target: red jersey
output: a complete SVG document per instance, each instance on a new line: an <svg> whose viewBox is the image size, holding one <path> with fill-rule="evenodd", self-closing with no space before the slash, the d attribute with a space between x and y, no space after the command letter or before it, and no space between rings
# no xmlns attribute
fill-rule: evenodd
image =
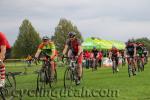
<svg viewBox="0 0 150 100"><path fill-rule="evenodd" d="M68 46L71 51L72 49L73 54L76 55L77 55L79 47L78 49L78 46L81 46L81 41L78 39L76 39L72 41L68 39L67 39L66 43Z"/></svg>
<svg viewBox="0 0 150 100"><path fill-rule="evenodd" d="M1 32L0 33L0 46L5 45L6 47L6 49L10 49L11 47L5 35Z"/></svg>
<svg viewBox="0 0 150 100"><path fill-rule="evenodd" d="M112 52L112 56L117 56L117 53L120 51L116 48L113 48L109 51Z"/></svg>

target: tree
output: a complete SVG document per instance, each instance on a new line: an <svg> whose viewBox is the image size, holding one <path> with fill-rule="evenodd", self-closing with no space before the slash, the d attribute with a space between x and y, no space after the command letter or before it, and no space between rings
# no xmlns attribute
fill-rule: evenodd
<svg viewBox="0 0 150 100"><path fill-rule="evenodd" d="M55 29L54 37L53 35L51 38L54 42L58 51L61 53L62 53L65 43L65 41L66 41L68 36L68 32L75 32L76 33L76 37L82 40L80 41L83 41L83 39L77 27L78 26L76 26L71 23L72 22L66 19L60 19L60 20L58 25Z"/></svg>
<svg viewBox="0 0 150 100"><path fill-rule="evenodd" d="M26 57L28 54L33 55L36 51L37 47L41 41L40 37L39 36L39 32L38 34L32 25L30 21L29 23L29 20L25 19L22 23L22 24L19 29L19 34L16 41L15 41L12 52L13 57L18 58Z"/></svg>

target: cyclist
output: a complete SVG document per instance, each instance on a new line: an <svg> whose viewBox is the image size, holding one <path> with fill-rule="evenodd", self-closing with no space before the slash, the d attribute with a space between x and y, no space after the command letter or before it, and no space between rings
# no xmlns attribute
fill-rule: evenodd
<svg viewBox="0 0 150 100"><path fill-rule="evenodd" d="M4 65L3 61L10 56L10 54L11 48L7 39L5 35L3 34L5 33L0 32L0 76L1 74L0 81L0 87L3 87L5 84L5 63Z"/></svg>
<svg viewBox="0 0 150 100"><path fill-rule="evenodd" d="M86 68L90 69L89 68L90 57L90 53L87 49L84 54L85 54L84 57L85 55L86 64Z"/></svg>
<svg viewBox="0 0 150 100"><path fill-rule="evenodd" d="M50 62L51 66L51 71L50 69L51 73L51 78L50 76L51 81L53 81L55 72L55 60L56 52L55 54L56 49L55 51L55 45L50 39L48 36L44 36L42 39L42 42L39 46L37 51L35 55L35 59L38 59L40 55L49 56L51 60Z"/></svg>
<svg viewBox="0 0 150 100"><path fill-rule="evenodd" d="M137 44L136 49L137 53L136 51L138 57L140 57L142 61L142 65L144 66L144 47L143 49L144 44L140 43L135 43Z"/></svg>
<svg viewBox="0 0 150 100"><path fill-rule="evenodd" d="M124 63L125 65L126 61L125 54L125 50L120 50L120 54L122 58L122 65Z"/></svg>
<svg viewBox="0 0 150 100"><path fill-rule="evenodd" d="M146 62L144 63L147 64L148 60L148 51L146 47L144 47L144 51L143 52L145 59Z"/></svg>
<svg viewBox="0 0 150 100"><path fill-rule="evenodd" d="M63 55L65 55L66 54L68 49L69 49L68 53L68 57L72 57L72 56L76 58L77 59L78 67L77 65L78 69L77 67L78 71L77 69L78 73L78 78L76 84L79 85L80 84L80 80L82 75L82 65L83 55L83 51L81 45L81 41L77 38L76 37L76 33L74 32L70 32L68 33L69 39L66 40L66 43L63 51Z"/></svg>
<svg viewBox="0 0 150 100"><path fill-rule="evenodd" d="M133 41L129 40L126 44L126 46L125 50L128 64L132 62L129 62L129 59L130 57L133 58L133 64L132 69L136 70L136 64L135 60L136 54L136 45ZM135 75L136 75L136 73L132 73ZM134 71L133 70L133 72L134 72Z"/></svg>
<svg viewBox="0 0 150 100"><path fill-rule="evenodd" d="M115 59L117 70L118 72L119 70L118 66L119 62L119 50L113 45L109 52L109 58L111 58L113 62Z"/></svg>

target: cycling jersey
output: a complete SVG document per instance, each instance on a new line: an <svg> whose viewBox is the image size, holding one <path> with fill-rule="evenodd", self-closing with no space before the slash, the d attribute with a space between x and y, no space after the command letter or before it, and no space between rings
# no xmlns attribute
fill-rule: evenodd
<svg viewBox="0 0 150 100"><path fill-rule="evenodd" d="M120 53L123 58L124 56L124 51L123 49Z"/></svg>
<svg viewBox="0 0 150 100"><path fill-rule="evenodd" d="M112 53L112 57L117 57L119 55L117 53L120 51L116 48L113 48L109 51Z"/></svg>
<svg viewBox="0 0 150 100"><path fill-rule="evenodd" d="M11 47L5 35L1 32L0 33L0 47L3 45L7 46L6 47L6 49L10 49Z"/></svg>
<svg viewBox="0 0 150 100"><path fill-rule="evenodd" d="M66 43L68 46L68 47L76 57L77 53L78 55L78 46L81 46L81 41L78 39L76 39L72 41L69 39L66 41Z"/></svg>
<svg viewBox="0 0 150 100"><path fill-rule="evenodd" d="M41 52L47 55L50 56L52 55L52 51L55 50L55 46L53 42L49 42L49 43L50 44L46 45L43 43L40 44L38 48L39 49L43 51Z"/></svg>
<svg viewBox="0 0 150 100"><path fill-rule="evenodd" d="M138 53L140 57L141 56L143 55L143 47L139 46L137 46L136 49L137 51L137 55Z"/></svg>
<svg viewBox="0 0 150 100"><path fill-rule="evenodd" d="M127 53L129 56L134 56L134 51L135 47L134 44L130 43L132 44L128 44L126 47Z"/></svg>

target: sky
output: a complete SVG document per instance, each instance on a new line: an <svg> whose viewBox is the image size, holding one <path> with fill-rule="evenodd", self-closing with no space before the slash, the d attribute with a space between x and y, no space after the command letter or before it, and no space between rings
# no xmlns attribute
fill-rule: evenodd
<svg viewBox="0 0 150 100"><path fill-rule="evenodd" d="M45 35L49 35L50 36L54 35L55 29L59 22L60 18L65 18L69 20L75 25L76 25L84 38L84 39L88 37L98 37L103 39L112 40L126 41L130 38L137 38L146 37L150 39L150 0L0 0L0 31L4 33L12 46L15 41L19 33L19 27L24 19L28 19L32 24L36 30L37 31L39 32L41 37Z"/></svg>

